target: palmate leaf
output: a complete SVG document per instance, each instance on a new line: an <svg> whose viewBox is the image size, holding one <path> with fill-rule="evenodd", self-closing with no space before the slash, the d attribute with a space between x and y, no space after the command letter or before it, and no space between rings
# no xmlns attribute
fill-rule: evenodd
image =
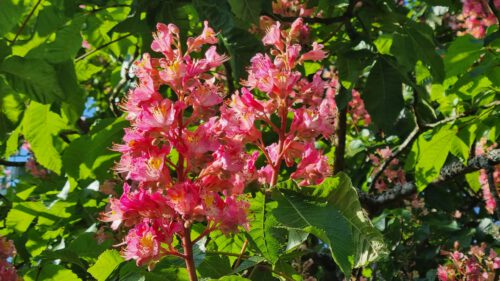
<svg viewBox="0 0 500 281"><path fill-rule="evenodd" d="M35 281L39 280L52 281L57 281L61 280L70 281L77 281L81 280L75 273L68 269L60 265L52 264L47 264L40 268L35 268L31 270L22 278L26 281Z"/></svg>
<svg viewBox="0 0 500 281"><path fill-rule="evenodd" d="M107 279L111 274L124 260L120 254L117 250L107 250L101 254L94 265L89 268L88 271L93 277L99 281L103 281Z"/></svg>
<svg viewBox="0 0 500 281"><path fill-rule="evenodd" d="M290 180L276 185L278 190L273 195L274 199L278 202L278 206L272 213L280 224L287 228L301 230L312 234L316 236L324 242L328 246L335 261L340 267L344 273L349 274L352 269L354 256L351 236L352 234L347 222L338 210L334 208L326 202L319 202L303 196L295 182Z"/></svg>
<svg viewBox="0 0 500 281"><path fill-rule="evenodd" d="M449 153L452 144L452 140L455 136L457 132L456 129L446 125L437 129L431 137L426 139L427 134L422 134L413 145L412 150L412 154L416 156L415 172L417 188L421 191L426 188L428 184L438 177L441 169L444 164Z"/></svg>
<svg viewBox="0 0 500 281"><path fill-rule="evenodd" d="M400 113L404 106L404 101L402 93L402 79L397 69L395 69L387 60L390 58L379 58L369 73L365 89L362 93L362 98L364 99L366 108L376 125L384 131L391 131Z"/></svg>
<svg viewBox="0 0 500 281"><path fill-rule="evenodd" d="M60 152L62 143L59 139L57 135L60 131L66 127L66 122L57 114L51 111L50 110L50 105L45 105L32 101L25 113L22 123L22 131L25 138L30 144L38 163L39 163L46 168L60 174L62 167L62 162Z"/></svg>
<svg viewBox="0 0 500 281"><path fill-rule="evenodd" d="M91 130L89 134L81 137L73 141L65 151L63 157L63 162L68 175L77 179L83 179L94 178L103 179L109 177L110 168L119 155L111 150L112 144L119 141L123 134L123 129L128 123L122 118L115 119L101 120L100 124Z"/></svg>
<svg viewBox="0 0 500 281"><path fill-rule="evenodd" d="M276 208L276 202L270 202L266 203L266 197L261 193L257 193L250 203L250 215L251 219L250 226L250 230L247 234L250 242L260 253L265 259L274 264L278 259L280 254L284 252L285 247L284 246L285 242L284 239L278 239L279 237L283 238L285 233L278 233L280 230L273 227L277 224L276 218L269 213Z"/></svg>
<svg viewBox="0 0 500 281"><path fill-rule="evenodd" d="M278 202L278 207L272 212L280 224L290 229L296 229L314 234L329 246L333 257L344 273L349 274L353 267L361 267L387 254L382 235L375 228L361 208L357 193L348 177L341 173L335 177L326 179L321 185L310 187L298 187L292 180L277 185L279 191L274 193L274 197Z"/></svg>
<svg viewBox="0 0 500 281"><path fill-rule="evenodd" d="M355 262L354 267L362 267L379 258L387 255L387 250L382 235L373 225L363 210L361 206L357 192L348 176L343 173L339 173L335 178L327 178L321 185L314 187L314 196L316 197L328 199L329 204L338 209L350 225L352 232Z"/></svg>
<svg viewBox="0 0 500 281"><path fill-rule="evenodd" d="M11 87L18 92L26 95L36 101L47 104L50 103L64 100L64 94L59 84L57 73L53 66L42 59L30 59L17 56L11 56L2 63L0 65L0 73L4 73Z"/></svg>

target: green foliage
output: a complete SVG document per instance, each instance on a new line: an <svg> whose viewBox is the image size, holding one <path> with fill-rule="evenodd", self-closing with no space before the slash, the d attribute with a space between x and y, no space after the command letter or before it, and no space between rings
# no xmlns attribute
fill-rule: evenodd
<svg viewBox="0 0 500 281"><path fill-rule="evenodd" d="M366 83L366 90L361 94L366 103L366 108L379 128L383 130L390 130L395 125L396 120L404 106L404 102L402 94L402 81L397 70L383 58L377 60L371 71Z"/></svg>
<svg viewBox="0 0 500 281"><path fill-rule="evenodd" d="M124 261L119 252L115 250L107 250L101 254L98 258L94 265L87 270L93 277L99 281L103 281L107 279L116 268Z"/></svg>
<svg viewBox="0 0 500 281"><path fill-rule="evenodd" d="M322 43L329 55L323 62L304 63L301 71L307 76L332 67L338 78L337 106L340 114L347 108L346 123L337 122L338 132L335 140L321 140L316 145L328 152L330 163L343 164L344 169L317 186L299 187L294 181L285 181L270 189L252 186L248 188L250 226L233 236L214 231L195 245L195 257L198 276L206 280L302 280L310 277L319 280L335 280L364 277L388 280L434 280L436 269L443 261L440 251L452 251L456 240L465 253L474 244L486 243L498 253L499 249L499 222L484 208L480 170L467 171L438 186L434 184L444 167L466 165L477 153L476 149L497 145L500 133L499 114L500 82L498 25L490 26L483 40L467 35L459 36L449 26L449 18L459 14L463 6L457 1L406 1L402 6L390 0L353 2L343 1L310 0L304 6L322 14L308 19L310 39L301 47L308 51L313 40ZM221 76L231 77L234 88L238 89L252 57L265 49L260 40L264 30L258 30L261 15L273 16L272 1L226 0L159 1L119 0L108 1L76 0L31 1L23 0L2 0L0 6L0 161L0 234L14 241L18 255L12 261L23 280L189 280L183 261L176 257L164 258L150 271L122 258L112 246L122 242L126 231L113 232L99 218L111 196L99 190L112 186L112 193L120 194L123 180L111 170L119 155L110 148L120 141L128 124L120 110L120 103L136 82L131 66L145 52L151 53L151 34L158 22L177 24L182 31L183 40L201 30L206 19L218 34L218 48L231 58L220 71ZM396 154L396 164L387 164L386 171L401 168L405 181L416 185L419 192L409 197L391 193L403 177L388 181L384 173L378 178L386 181L387 188L374 189L373 179L380 166L373 161L384 147ZM359 91L373 123L355 122L350 104L353 89ZM35 176L20 164L4 169L13 162L23 162L31 156L43 175ZM393 196L393 200L371 203L365 199ZM295 16L293 8L281 24L286 27ZM345 155L339 158L343 134L345 128ZM20 147L29 141L32 156ZM289 169L279 178L287 179Z"/></svg>

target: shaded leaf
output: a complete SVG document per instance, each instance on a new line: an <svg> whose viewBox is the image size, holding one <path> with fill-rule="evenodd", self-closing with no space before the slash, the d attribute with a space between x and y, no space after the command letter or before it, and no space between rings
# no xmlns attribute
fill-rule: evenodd
<svg viewBox="0 0 500 281"><path fill-rule="evenodd" d="M400 113L404 106L404 102L402 94L402 81L399 72L389 64L384 58L377 60L375 64L371 70L366 83L365 89L362 93L366 108L376 125L384 131L391 131Z"/></svg>

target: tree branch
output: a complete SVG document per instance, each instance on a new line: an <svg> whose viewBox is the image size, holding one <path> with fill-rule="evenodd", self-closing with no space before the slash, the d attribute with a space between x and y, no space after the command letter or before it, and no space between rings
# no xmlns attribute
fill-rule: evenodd
<svg viewBox="0 0 500 281"><path fill-rule="evenodd" d="M406 148L410 146L419 135L420 133L420 128L417 124L414 129L403 142L402 144L398 146L398 148L393 151L390 157L387 158L380 167L379 169L371 179L371 183L369 189L373 189L374 186L379 177L380 177L388 166L389 166L393 159L397 158Z"/></svg>
<svg viewBox="0 0 500 281"><path fill-rule="evenodd" d="M38 0L37 2L30 12L24 20L19 29L16 33L12 41L11 40L11 45L14 45L17 39L26 26L30 19L33 15L37 8L41 3L44 0Z"/></svg>
<svg viewBox="0 0 500 281"><path fill-rule="evenodd" d="M373 189L376 182L390 164L392 160L396 158L408 147L417 139L419 135L426 131L428 129L432 129L441 125L451 122L455 121L463 117L471 116L477 112L476 110L468 112L465 112L452 117L445 118L439 121L433 123L425 124L419 124L416 114L414 114L416 125L414 129L397 149L392 151L392 155L385 160L378 171L371 177L370 181L369 190ZM486 109L494 107L499 105L500 101L495 101L480 107L482 109Z"/></svg>
<svg viewBox="0 0 500 281"><path fill-rule="evenodd" d="M482 169L487 169L500 163L500 149L495 149L486 154L481 155L470 159L466 165L459 161L457 161L443 167L440 172L440 176L428 185L438 185L451 179ZM396 186L380 194L373 195L362 192L359 193L361 203L370 210L376 210L383 206L397 201L415 193L418 190L416 186L412 181Z"/></svg>
<svg viewBox="0 0 500 281"><path fill-rule="evenodd" d="M7 161L7 160L0 159L0 165L14 167L24 167L26 164L26 162Z"/></svg>
<svg viewBox="0 0 500 281"><path fill-rule="evenodd" d="M129 33L125 35L124 35L113 40L107 43L100 46L95 49L85 53L74 60L77 61L81 60L94 53L109 46L110 45L119 41L132 35L133 34Z"/></svg>
<svg viewBox="0 0 500 281"><path fill-rule="evenodd" d="M337 17L327 18L307 17L303 17L303 21L306 23L313 23L328 24L339 23L344 22L350 18L345 14L342 15ZM276 14L272 14L264 12L263 11L262 15L268 16L275 20L282 22L291 22L295 21L298 17L287 17Z"/></svg>

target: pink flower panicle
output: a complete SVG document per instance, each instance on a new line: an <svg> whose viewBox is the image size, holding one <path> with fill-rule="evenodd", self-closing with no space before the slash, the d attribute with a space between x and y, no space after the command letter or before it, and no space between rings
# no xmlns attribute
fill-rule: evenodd
<svg viewBox="0 0 500 281"><path fill-rule="evenodd" d="M321 17L322 12L316 12L317 8L315 7L308 7L307 1L293 0L277 0L272 2L272 6L273 14L279 15L285 17L297 17L301 18L308 17ZM261 16L259 21L259 25L258 27L254 25L250 28L250 32L255 33L261 34L265 35L269 29L277 23L271 17L267 16ZM291 26L292 30L297 33L297 37L299 42L305 43L309 41L309 26L301 24L299 29L296 23L295 26ZM291 24L285 23L287 26Z"/></svg>
<svg viewBox="0 0 500 281"><path fill-rule="evenodd" d="M483 38L485 35L487 27L497 24L497 19L493 12L489 6L487 0L462 0L463 4L462 13L455 18L457 19L452 21L451 26L454 29L459 29L458 35L470 34L476 38ZM495 0L494 3L495 6L498 10L500 7L500 0Z"/></svg>
<svg viewBox="0 0 500 281"><path fill-rule="evenodd" d="M356 90L352 89L352 99L348 104L348 112L349 112L352 119L352 123L355 125L362 121L364 126L367 126L371 124L371 117L367 111L365 107L364 102L361 98L361 97L360 93Z"/></svg>
<svg viewBox="0 0 500 281"><path fill-rule="evenodd" d="M453 252L443 251L440 252L448 258L444 265L439 265L437 272L438 279L441 281L472 280L477 281L485 281L496 280L496 273L500 267L500 258L493 249L490 249L488 255L486 250L487 246L484 242L481 246L473 245L467 255L455 249Z"/></svg>
<svg viewBox="0 0 500 281"><path fill-rule="evenodd" d="M331 171L326 157L314 145L314 141L320 137L329 139L334 133L337 109L334 98L335 91L325 91L329 84L321 78L321 71L317 72L311 81L307 80L296 68L305 61L319 61L327 56L321 44L313 43L311 50L305 51L299 43L301 31L305 25L300 17L291 26L289 30L284 30L279 22L272 25L268 30L262 41L266 46L270 46L270 51L266 54L259 53L252 58L247 80L243 82L244 87L233 96L231 102L221 109L221 118L217 125L221 130L221 137L239 140L246 144L252 144L259 148L266 158L268 164L257 171L260 182L274 185L277 180L277 175L283 161L289 167L296 165L299 159L302 159L290 177L299 180L301 185L319 184ZM266 126L278 136L278 141L270 144L264 144L261 133ZM274 118L280 122L273 122Z"/></svg>
<svg viewBox="0 0 500 281"><path fill-rule="evenodd" d="M377 180L374 185L377 190L380 191L387 189L388 184L393 184L391 185L400 184L404 184L406 181L405 173L400 164L398 159L393 158L382 174ZM382 149L377 149L375 154L370 154L369 158L374 166L373 174L378 172L384 160L386 160L392 156L391 148L387 147Z"/></svg>
<svg viewBox="0 0 500 281"><path fill-rule="evenodd" d="M494 214L496 207L496 202L494 194L492 194L488 180L488 175L486 169L480 170L479 181L480 183L486 210L489 214ZM476 145L476 149L475 151L476 155L484 154L490 151L496 147L496 143L490 146L487 146L487 138L482 138ZM500 190L500 165L496 165L493 171L493 179L495 187L494 189L495 191Z"/></svg>
<svg viewBox="0 0 500 281"><path fill-rule="evenodd" d="M37 163L32 151L31 148L30 144L26 141L21 145L21 148L25 150L31 155L27 160L25 166L26 171L34 177L44 179L42 178L46 178L48 174L48 170L47 170L42 167Z"/></svg>
<svg viewBox="0 0 500 281"><path fill-rule="evenodd" d="M16 255L16 250L13 241L9 240L5 237L0 237L0 280L5 281L13 281L22 280L17 274L17 269L7 260L14 258Z"/></svg>
<svg viewBox="0 0 500 281"><path fill-rule="evenodd" d="M115 145L114 149L123 155L115 168L126 180L123 193L119 198L111 198L108 210L102 217L103 221L112 222L111 228L117 230L121 225L130 229L124 241L125 246L122 253L126 259L134 259L138 265L147 265L151 267L164 256L170 254L182 256L172 245L175 236L183 237L193 223L202 222L206 224L206 233L217 229L226 234L237 230L239 226L247 227L247 215L248 205L240 196L246 183L256 177L255 166L255 157L245 152L241 140L221 134L220 123L215 116L223 99L224 86L212 72L229 58L218 54L214 45L218 42L215 31L205 21L203 31L199 36L187 39L187 48L183 51L178 28L172 24L167 25L159 23L151 46L152 50L161 54L162 58L154 58L147 54L133 66L138 80L137 87L129 92L127 99L122 106L132 127L125 129L124 143ZM172 99L165 98L161 87L167 86L176 98Z"/></svg>

